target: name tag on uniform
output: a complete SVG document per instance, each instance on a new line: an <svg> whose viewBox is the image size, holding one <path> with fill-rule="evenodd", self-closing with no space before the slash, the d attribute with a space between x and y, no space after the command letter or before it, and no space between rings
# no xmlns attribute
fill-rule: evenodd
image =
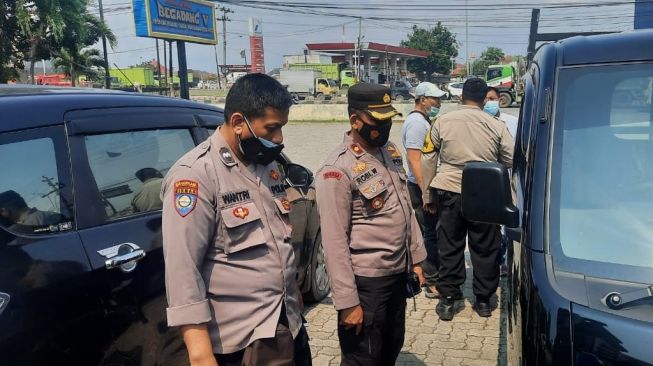
<svg viewBox="0 0 653 366"><path fill-rule="evenodd" d="M244 190L240 191L234 191L221 194L222 202L224 206L227 206L247 201L251 200L251 196L248 190Z"/></svg>

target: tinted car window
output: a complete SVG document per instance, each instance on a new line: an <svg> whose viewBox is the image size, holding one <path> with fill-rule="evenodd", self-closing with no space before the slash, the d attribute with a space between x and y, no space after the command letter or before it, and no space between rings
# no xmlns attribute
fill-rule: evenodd
<svg viewBox="0 0 653 366"><path fill-rule="evenodd" d="M73 206L71 200L63 191L71 189L67 185L68 173L60 170L57 161L57 145L62 151L63 135L56 142L53 136L46 133L30 132L27 136L22 133L0 135L0 225L12 232L31 234L43 234L69 230L73 228Z"/></svg>
<svg viewBox="0 0 653 366"><path fill-rule="evenodd" d="M134 214L160 210L162 206L159 195L163 178L172 165L185 153L195 146L189 130L151 130L86 136L86 147L91 169L105 206L107 218L111 220Z"/></svg>
<svg viewBox="0 0 653 366"><path fill-rule="evenodd" d="M653 143L651 130L653 65L638 64L562 69L559 77L555 124L554 164L552 193L553 219L552 236L566 258L571 261L579 260L603 263L595 267L601 274L612 273L604 264L653 268Z"/></svg>

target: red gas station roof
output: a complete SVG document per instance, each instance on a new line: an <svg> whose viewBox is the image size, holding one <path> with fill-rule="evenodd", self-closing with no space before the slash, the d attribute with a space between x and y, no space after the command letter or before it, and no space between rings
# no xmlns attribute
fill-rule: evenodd
<svg viewBox="0 0 653 366"><path fill-rule="evenodd" d="M370 42L368 43L363 43L362 52L375 52L386 53L395 55L408 56L415 58L427 58L431 53L431 52L397 46L383 44L379 43ZM355 43L350 43L343 42L339 43L319 43L305 44L310 51L317 51L334 53L343 52L355 52Z"/></svg>

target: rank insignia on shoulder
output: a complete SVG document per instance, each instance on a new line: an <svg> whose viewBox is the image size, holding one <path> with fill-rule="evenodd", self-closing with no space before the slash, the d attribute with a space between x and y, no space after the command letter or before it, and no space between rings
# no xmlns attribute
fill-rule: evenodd
<svg viewBox="0 0 653 366"><path fill-rule="evenodd" d="M382 196L376 196L371 202L371 204L372 208L377 210L383 208L384 204L384 200Z"/></svg>
<svg viewBox="0 0 653 366"><path fill-rule="evenodd" d="M234 165L236 164L235 160L232 155L228 148L224 147L222 147L219 151L220 156L222 161L227 165Z"/></svg>
<svg viewBox="0 0 653 366"><path fill-rule="evenodd" d="M199 185L197 182L190 180L179 180L174 183L174 189L175 209L181 217L185 217L193 211L197 204L199 189Z"/></svg>
<svg viewBox="0 0 653 366"><path fill-rule="evenodd" d="M367 168L367 163L363 162L359 162L352 168L352 172L355 174L359 174L366 170Z"/></svg>
<svg viewBox="0 0 653 366"><path fill-rule="evenodd" d="M270 177L271 179L276 181L279 180L280 176L280 174L275 170L271 170L270 175Z"/></svg>
<svg viewBox="0 0 653 366"><path fill-rule="evenodd" d="M249 209L244 207L236 207L232 212L234 216L241 219L245 219L249 214Z"/></svg>
<svg viewBox="0 0 653 366"><path fill-rule="evenodd" d="M328 171L323 173L323 178L326 179L335 179L340 180L342 177L342 173L338 171Z"/></svg>
<svg viewBox="0 0 653 366"><path fill-rule="evenodd" d="M286 198L282 198L281 203L284 209L288 211L292 210L291 209L291 206L290 201Z"/></svg>
<svg viewBox="0 0 653 366"><path fill-rule="evenodd" d="M350 150L358 157L359 157L365 153L363 152L365 152L361 146L356 143L354 143L350 145Z"/></svg>

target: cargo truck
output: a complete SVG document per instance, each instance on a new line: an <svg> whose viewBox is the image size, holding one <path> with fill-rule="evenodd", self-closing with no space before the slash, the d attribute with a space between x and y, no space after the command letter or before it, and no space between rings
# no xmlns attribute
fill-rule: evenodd
<svg viewBox="0 0 653 366"><path fill-rule="evenodd" d="M490 65L486 72L485 79L488 85L498 89L500 96L500 106L504 108L508 107L516 101L517 97L517 73L515 67L510 64L505 64L503 65Z"/></svg>
<svg viewBox="0 0 653 366"><path fill-rule="evenodd" d="M329 64L307 63L298 63L294 64L288 64L288 70L308 70L319 71L324 78L336 80L340 87L345 89L356 84L356 81L353 69L344 68L344 64L331 63Z"/></svg>
<svg viewBox="0 0 653 366"><path fill-rule="evenodd" d="M335 80L324 77L320 71L306 70L281 70L280 75L280 84L285 85L295 101L302 100L309 96L314 97L319 100L325 99L337 94L339 88Z"/></svg>

